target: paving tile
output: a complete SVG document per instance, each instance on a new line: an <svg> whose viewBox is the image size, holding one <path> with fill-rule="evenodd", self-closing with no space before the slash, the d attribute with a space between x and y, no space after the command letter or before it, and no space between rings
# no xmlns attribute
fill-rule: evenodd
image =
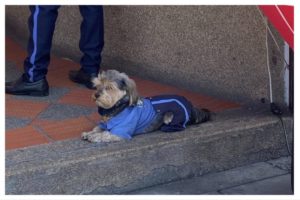
<svg viewBox="0 0 300 200"><path fill-rule="evenodd" d="M35 145L47 143L49 142L44 136L37 131L34 127L30 126L26 126L26 127L14 129L7 131L6 132L5 142L6 150L25 147Z"/></svg>
<svg viewBox="0 0 300 200"><path fill-rule="evenodd" d="M98 112L95 112L87 116L86 117L90 120L96 124L97 124L101 121L101 117Z"/></svg>
<svg viewBox="0 0 300 200"><path fill-rule="evenodd" d="M53 56L52 55L51 60L49 67L50 66L48 70L50 71L54 71L58 70L63 69L66 71L73 70L79 70L80 66L80 64L71 60L72 59L63 58L55 56Z"/></svg>
<svg viewBox="0 0 300 200"><path fill-rule="evenodd" d="M6 116L5 119L5 129L6 131L10 129L19 128L23 127L29 124L32 120L27 118L22 118L10 117Z"/></svg>
<svg viewBox="0 0 300 200"><path fill-rule="evenodd" d="M48 81L50 86L61 87L67 87L72 88L77 87L77 84L69 80L68 74L69 70L65 68L59 68L61 69L50 70L48 71L47 78ZM49 66L49 70L51 67L52 66Z"/></svg>
<svg viewBox="0 0 300 200"><path fill-rule="evenodd" d="M57 120L62 120L70 118L74 118L79 117L85 115L89 115L97 110L97 109L94 105L94 108L83 106L78 105L62 104L51 104L49 107L38 115L38 119Z"/></svg>
<svg viewBox="0 0 300 200"><path fill-rule="evenodd" d="M96 106L92 99L93 90L77 88L72 90L67 94L62 97L58 102L64 104L71 104L76 105L87 106L91 107L96 108Z"/></svg>
<svg viewBox="0 0 300 200"><path fill-rule="evenodd" d="M13 99L24 100L36 101L43 102L48 102L53 103L57 102L60 98L69 92L70 90L69 88L61 87L51 87L50 85L49 92L49 96L41 97L23 96L14 95L10 95Z"/></svg>
<svg viewBox="0 0 300 200"><path fill-rule="evenodd" d="M92 130L95 126L95 124L86 118L84 117L79 117L81 118L70 119L58 121L49 121L51 120L45 121L47 120L40 121L35 123L35 125L38 125L43 131L45 133L51 138L55 140L61 140L73 138L79 138L82 132L84 131L88 131Z"/></svg>
<svg viewBox="0 0 300 200"><path fill-rule="evenodd" d="M71 88L78 87L78 84L75 83L70 80L68 75L70 70L77 70L81 67L80 66L79 64L72 61L60 58L53 56L51 59L50 66L49 64L47 78L49 82L50 86L65 87L69 87Z"/></svg>
<svg viewBox="0 0 300 200"><path fill-rule="evenodd" d="M46 109L49 105L49 103L43 102L38 102L26 100L23 100L9 99L5 102L5 106L6 110L5 112L6 116L15 117L35 118L39 113Z"/></svg>

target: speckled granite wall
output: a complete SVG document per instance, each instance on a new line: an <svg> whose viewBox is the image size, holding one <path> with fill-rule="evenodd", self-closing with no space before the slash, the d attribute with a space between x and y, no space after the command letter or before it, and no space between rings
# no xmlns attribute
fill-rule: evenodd
<svg viewBox="0 0 300 200"><path fill-rule="evenodd" d="M265 27L258 11L255 6L105 6L105 45L102 66L119 69L128 73L161 82L231 100L248 103L259 103L260 98L269 99L268 76L266 65ZM81 17L77 6L64 6L60 8L54 39L53 48L54 53L60 54L78 61L81 54L78 47L78 43L80 34L79 30ZM7 33L14 35L22 39L26 39L28 34L27 25L27 18L30 12L26 6L6 6L6 21ZM283 63L274 45L270 43L270 58L273 77L274 101L283 102L283 79L281 71ZM283 42L279 38L277 32L273 30L280 45L283 46Z"/></svg>

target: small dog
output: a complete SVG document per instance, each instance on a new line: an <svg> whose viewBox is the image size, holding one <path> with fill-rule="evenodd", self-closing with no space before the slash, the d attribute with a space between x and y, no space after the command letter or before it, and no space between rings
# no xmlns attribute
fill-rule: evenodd
<svg viewBox="0 0 300 200"><path fill-rule="evenodd" d="M92 80L96 90L92 97L98 107L98 111L101 116L103 121L90 132L83 132L81 136L83 139L92 142L109 142L118 141L124 139L130 139L134 136L140 134L152 132L158 130L169 132L180 131L186 128L186 125L197 124L208 121L210 117L210 112L206 109L197 109L184 97L176 95L162 95L143 98L138 96L136 85L134 81L128 77L125 73L121 73L115 70L108 70L98 74L98 77Z"/></svg>

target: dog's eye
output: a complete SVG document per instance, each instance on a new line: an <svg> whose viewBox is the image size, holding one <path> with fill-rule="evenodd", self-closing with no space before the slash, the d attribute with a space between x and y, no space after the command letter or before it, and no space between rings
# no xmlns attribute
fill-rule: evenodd
<svg viewBox="0 0 300 200"><path fill-rule="evenodd" d="M109 86L106 86L105 88L106 90L110 90L113 89Z"/></svg>

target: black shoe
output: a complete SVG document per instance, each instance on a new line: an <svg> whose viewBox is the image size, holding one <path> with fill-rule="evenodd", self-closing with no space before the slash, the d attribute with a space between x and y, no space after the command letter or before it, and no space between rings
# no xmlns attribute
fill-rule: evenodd
<svg viewBox="0 0 300 200"><path fill-rule="evenodd" d="M38 81L34 82L30 82L26 80L25 75L22 75L20 78L15 81L11 82L6 82L5 85L5 92L9 94L16 95L38 96L48 96L49 94L49 88L48 83L46 79L42 79Z"/></svg>
<svg viewBox="0 0 300 200"><path fill-rule="evenodd" d="M205 109L199 109L194 107L192 110L191 119L191 123L193 124L197 124L205 122L210 120L211 114L209 110Z"/></svg>
<svg viewBox="0 0 300 200"><path fill-rule="evenodd" d="M81 70L76 71L74 70L73 70L69 72L69 79L74 82L85 85L87 88L92 89L96 89L93 85L92 81L91 83L92 78L96 78L97 76L97 74L96 73L88 74Z"/></svg>

